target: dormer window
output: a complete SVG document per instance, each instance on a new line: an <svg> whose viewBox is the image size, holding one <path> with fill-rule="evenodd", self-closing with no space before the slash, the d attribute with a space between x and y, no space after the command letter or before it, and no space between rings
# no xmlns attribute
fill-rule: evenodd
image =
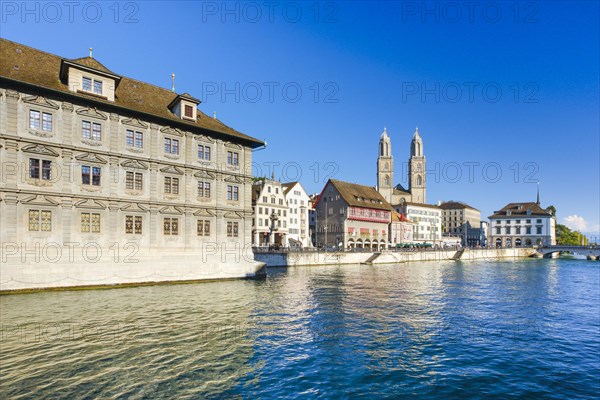
<svg viewBox="0 0 600 400"><path fill-rule="evenodd" d="M60 77L61 81L67 84L71 92L79 93L89 95L98 96L109 101L115 101L115 91L121 79L121 77L113 73L99 62L91 57L86 57L72 60L63 59L61 66Z"/></svg>
<svg viewBox="0 0 600 400"><path fill-rule="evenodd" d="M193 107L190 105L186 104L184 107L184 116L187 118L193 118Z"/></svg>
<svg viewBox="0 0 600 400"><path fill-rule="evenodd" d="M101 80L97 79L93 79L89 77L83 76L82 79L82 89L83 91L92 93L101 96L103 95L103 83Z"/></svg>
<svg viewBox="0 0 600 400"><path fill-rule="evenodd" d="M197 118L197 107L200 101L187 93L181 95L177 95L169 105L169 109L178 117L182 119L190 120L195 121Z"/></svg>

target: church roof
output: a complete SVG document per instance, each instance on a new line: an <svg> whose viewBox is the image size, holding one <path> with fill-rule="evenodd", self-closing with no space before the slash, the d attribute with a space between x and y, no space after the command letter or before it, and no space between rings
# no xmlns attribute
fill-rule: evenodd
<svg viewBox="0 0 600 400"><path fill-rule="evenodd" d="M499 218L517 216L517 217L536 216L543 216L547 217L552 215L551 213L541 208L537 203L533 202L524 202L520 203L509 203L499 211L495 211L493 215L488 218L495 219Z"/></svg>
<svg viewBox="0 0 600 400"><path fill-rule="evenodd" d="M107 74L118 76L92 57L86 57L74 59L68 59L4 39L0 38L0 80L19 86L35 86L35 90L43 89L54 92L58 92L72 101L76 102L121 109L126 111L125 115L130 114L143 114L143 117L159 118L163 124L188 129L193 132L211 135L216 134L247 142L253 147L264 146L264 142L242 133L226 125L218 119L210 117L198 110L196 121L187 121L179 118L169 110L169 104L179 95L170 90L130 78L122 77L115 89L115 100L113 101L89 94L72 92L68 87L68 83L61 78L60 73L63 62L75 64Z"/></svg>
<svg viewBox="0 0 600 400"><path fill-rule="evenodd" d="M338 180L330 179L329 182L331 184L336 188L340 195L348 205L353 206L367 208L390 211L394 209L391 206L377 190L373 187L356 184Z"/></svg>

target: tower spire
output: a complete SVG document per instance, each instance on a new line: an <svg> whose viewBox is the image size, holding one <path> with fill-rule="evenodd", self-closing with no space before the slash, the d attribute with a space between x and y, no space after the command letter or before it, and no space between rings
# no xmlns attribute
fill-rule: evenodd
<svg viewBox="0 0 600 400"><path fill-rule="evenodd" d="M538 179L537 184L537 199L536 203L539 207L540 205L540 192L539 183L540 183Z"/></svg>

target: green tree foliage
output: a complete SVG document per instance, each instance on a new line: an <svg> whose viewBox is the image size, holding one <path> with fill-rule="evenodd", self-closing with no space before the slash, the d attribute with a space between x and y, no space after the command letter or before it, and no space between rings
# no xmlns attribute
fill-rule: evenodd
<svg viewBox="0 0 600 400"><path fill-rule="evenodd" d="M577 231L571 231L566 225L556 224L556 240L557 244L562 245L571 245L575 246L580 245L587 245L588 241L586 237Z"/></svg>

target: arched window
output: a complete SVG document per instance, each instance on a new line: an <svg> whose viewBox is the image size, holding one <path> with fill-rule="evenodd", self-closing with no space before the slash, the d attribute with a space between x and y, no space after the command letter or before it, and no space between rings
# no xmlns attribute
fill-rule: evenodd
<svg viewBox="0 0 600 400"><path fill-rule="evenodd" d="M421 144L419 143L417 143L417 155L420 156L422 155L421 150Z"/></svg>
<svg viewBox="0 0 600 400"><path fill-rule="evenodd" d="M386 175L384 179L384 184L385 186L389 186L390 184L390 179L388 175Z"/></svg>
<svg viewBox="0 0 600 400"><path fill-rule="evenodd" d="M380 142L380 156L384 156L384 143L382 142Z"/></svg>
<svg viewBox="0 0 600 400"><path fill-rule="evenodd" d="M384 165L384 170L387 171L389 170L389 163L386 162Z"/></svg>
<svg viewBox="0 0 600 400"><path fill-rule="evenodd" d="M417 181L417 186L421 186L422 184L422 179L420 175L417 175L416 183Z"/></svg>
<svg viewBox="0 0 600 400"><path fill-rule="evenodd" d="M389 156L389 143L386 142L385 145L385 155L388 156Z"/></svg>

